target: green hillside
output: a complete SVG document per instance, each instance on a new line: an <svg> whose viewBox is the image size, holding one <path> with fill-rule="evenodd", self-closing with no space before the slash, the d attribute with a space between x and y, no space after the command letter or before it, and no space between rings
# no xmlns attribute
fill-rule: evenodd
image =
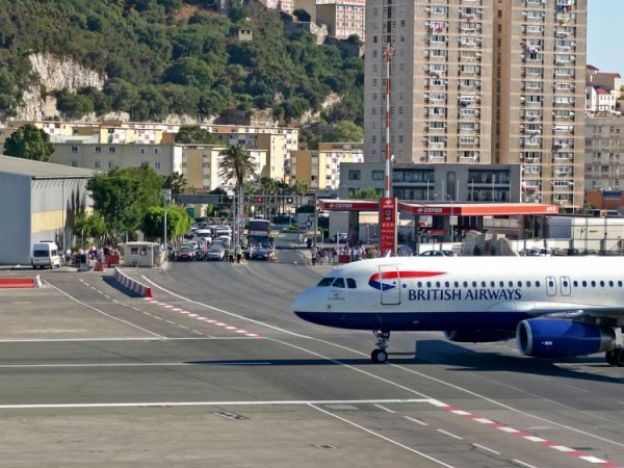
<svg viewBox="0 0 624 468"><path fill-rule="evenodd" d="M226 16L210 9L212 1L148 0L0 0L0 114L10 114L18 101L21 92L32 80L27 55L33 52L47 52L72 57L84 65L107 74L108 82L102 92L92 89L80 89L78 93L60 92L59 107L69 119L93 111L100 114L113 110L130 112L133 120L157 120L170 113L204 116L221 115L226 121L229 115L250 113L254 109L270 109L281 122L288 123L310 109L317 109L330 92L339 93L344 99L324 117L329 123L347 119L362 124L363 61L359 59L343 57L335 46L316 46L313 37L306 33L287 34L279 14L233 5ZM240 26L252 27L254 35L253 42L239 43L233 33Z"/></svg>

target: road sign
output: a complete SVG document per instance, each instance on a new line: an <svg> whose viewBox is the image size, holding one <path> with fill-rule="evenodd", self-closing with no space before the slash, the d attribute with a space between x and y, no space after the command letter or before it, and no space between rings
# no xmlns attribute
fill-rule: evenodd
<svg viewBox="0 0 624 468"><path fill-rule="evenodd" d="M257 204L261 204L264 203L264 199L265 200L263 196L257 196L256 198L256 202Z"/></svg>

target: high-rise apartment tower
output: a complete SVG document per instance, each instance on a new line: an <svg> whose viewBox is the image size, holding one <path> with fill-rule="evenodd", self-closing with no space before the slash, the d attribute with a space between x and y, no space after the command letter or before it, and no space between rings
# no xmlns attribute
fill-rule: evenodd
<svg viewBox="0 0 624 468"><path fill-rule="evenodd" d="M385 70L383 51L388 43L393 47L391 113L391 145L396 163L472 163L476 164L519 163L523 165L523 200L559 204L565 206L582 205L583 192L584 119L587 0L369 0L366 7L365 156L367 161L383 161L384 135Z"/></svg>

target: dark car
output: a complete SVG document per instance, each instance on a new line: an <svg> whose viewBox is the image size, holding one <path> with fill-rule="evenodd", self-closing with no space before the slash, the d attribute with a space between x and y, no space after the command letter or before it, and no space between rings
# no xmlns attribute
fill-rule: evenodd
<svg viewBox="0 0 624 468"><path fill-rule="evenodd" d="M194 249L186 248L182 247L177 253L176 257L178 261L194 261L196 257L196 253Z"/></svg>

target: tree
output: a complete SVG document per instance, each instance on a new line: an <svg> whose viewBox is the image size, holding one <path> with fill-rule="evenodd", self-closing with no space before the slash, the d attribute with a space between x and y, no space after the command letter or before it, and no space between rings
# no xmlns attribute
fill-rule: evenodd
<svg viewBox="0 0 624 468"><path fill-rule="evenodd" d="M181 126L174 140L178 143L187 144L216 144L219 142L219 138L205 129L195 125L189 126Z"/></svg>
<svg viewBox="0 0 624 468"><path fill-rule="evenodd" d="M351 121L342 120L336 124L331 132L324 137L324 141L331 142L363 142L363 129Z"/></svg>
<svg viewBox="0 0 624 468"><path fill-rule="evenodd" d="M92 192L94 208L101 213L110 231L131 233L140 228L145 213L149 207L159 205L161 200L161 189L164 181L155 171L144 164L138 168L114 168L108 174L96 176L88 182L88 189Z"/></svg>
<svg viewBox="0 0 624 468"><path fill-rule="evenodd" d="M184 208L180 206L167 206L167 236L170 240L181 236L190 230L192 224L192 220ZM162 239L163 235L164 219L164 207L158 206L148 208L144 216L141 228L147 238L151 240Z"/></svg>
<svg viewBox="0 0 624 468"><path fill-rule="evenodd" d="M49 141L49 135L42 130L30 124L26 124L11 134L11 136L5 141L4 148L4 155L22 158L47 162L54 151L54 147Z"/></svg>
<svg viewBox="0 0 624 468"><path fill-rule="evenodd" d="M307 184L301 181L295 181L293 185L291 187L292 192L293 192L297 195L303 195L307 193L308 193L309 189Z"/></svg>
<svg viewBox="0 0 624 468"><path fill-rule="evenodd" d="M92 238L100 239L108 233L106 222L100 213L97 211L89 215L81 213L75 217L73 230L75 235L80 237L82 241Z"/></svg>
<svg viewBox="0 0 624 468"><path fill-rule="evenodd" d="M255 171L254 163L248 151L240 145L231 145L220 153L222 154L220 175L227 181L234 181L237 195L237 213L234 218L234 247L237 252L239 246L239 224L243 211L243 188L245 181L252 177Z"/></svg>
<svg viewBox="0 0 624 468"><path fill-rule="evenodd" d="M376 201L380 199L381 195L379 190L371 187L365 188L356 190L352 193L349 194L349 198L351 199L368 200L372 200Z"/></svg>
<svg viewBox="0 0 624 468"><path fill-rule="evenodd" d="M164 187L171 189L172 194L172 198L174 202L179 202L179 196L183 191L188 182L185 176L175 171L172 175L166 177L164 183Z"/></svg>

